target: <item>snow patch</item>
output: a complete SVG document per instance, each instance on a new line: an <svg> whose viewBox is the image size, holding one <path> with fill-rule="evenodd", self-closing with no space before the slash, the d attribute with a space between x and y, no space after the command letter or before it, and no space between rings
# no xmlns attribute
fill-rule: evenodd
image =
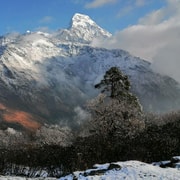
<svg viewBox="0 0 180 180"><path fill-rule="evenodd" d="M92 169L84 171L76 172L67 176L60 178L60 180L71 180L75 179L82 180L122 180L126 179L131 180L139 180L143 179L150 180L150 179L155 180L179 180L180 178L180 171L176 169L171 168L167 168L165 169L155 166L137 161L128 161L124 162L117 162L116 164L120 166L122 168L108 170L108 166L109 164L98 165L94 166L97 167L97 171L100 169L106 169L107 171L101 174L92 176L86 174L95 170L93 169Z"/></svg>

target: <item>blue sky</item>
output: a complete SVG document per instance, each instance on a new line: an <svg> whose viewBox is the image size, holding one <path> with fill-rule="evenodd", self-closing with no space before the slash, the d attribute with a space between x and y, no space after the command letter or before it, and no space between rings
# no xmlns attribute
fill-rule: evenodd
<svg viewBox="0 0 180 180"><path fill-rule="evenodd" d="M62 28L66 28L69 24L71 18L76 12L86 14L90 16L99 25L112 33L113 33L124 28L137 23L139 18L140 18L151 12L160 8L166 4L166 0L2 0L0 8L0 23L1 21L0 30L0 35L13 32L18 32L22 33L28 30L34 31L38 29L43 29L56 30Z"/></svg>

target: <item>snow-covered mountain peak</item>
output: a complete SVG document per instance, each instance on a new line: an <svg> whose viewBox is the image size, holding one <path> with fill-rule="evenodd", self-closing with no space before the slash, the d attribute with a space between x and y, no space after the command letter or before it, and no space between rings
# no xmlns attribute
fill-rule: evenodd
<svg viewBox="0 0 180 180"><path fill-rule="evenodd" d="M85 15L77 13L72 17L72 22L71 26L72 28L76 28L80 26L82 26L86 28L86 26L90 26L89 25L93 26L97 26L97 24L87 15Z"/></svg>
<svg viewBox="0 0 180 180"><path fill-rule="evenodd" d="M87 15L77 13L72 17L71 28L69 29L75 29L81 31L83 34L85 30L86 32L87 33L88 33L95 36L100 35L104 37L110 37L111 35L110 33L102 28L98 25Z"/></svg>
<svg viewBox="0 0 180 180"><path fill-rule="evenodd" d="M89 16L77 13L72 17L72 18L70 27L67 29L60 30L56 35L57 38L62 41L71 42L76 42L86 44L90 44L93 40L98 38L102 39L110 37L111 35L110 33L99 26L92 20Z"/></svg>

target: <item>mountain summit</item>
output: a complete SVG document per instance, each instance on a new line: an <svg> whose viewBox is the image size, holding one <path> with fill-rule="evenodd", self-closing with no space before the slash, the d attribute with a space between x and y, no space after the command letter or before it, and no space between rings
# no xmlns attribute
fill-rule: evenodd
<svg viewBox="0 0 180 180"><path fill-rule="evenodd" d="M71 30L72 29L80 31L85 35L87 32L93 39L93 37L97 37L100 36L105 38L106 37L110 37L111 35L110 33L103 29L94 22L89 16L77 13L73 16L71 26Z"/></svg>
<svg viewBox="0 0 180 180"><path fill-rule="evenodd" d="M77 13L72 17L72 19L69 28L64 30L60 30L58 36L61 40L74 42L79 43L88 44L92 42L94 38L95 39L102 39L106 38L111 37L111 33L110 33L99 26L92 20L89 16Z"/></svg>
<svg viewBox="0 0 180 180"><path fill-rule="evenodd" d="M89 16L77 13L72 17L72 19L71 28L75 28L82 27L86 28L89 27L97 26L97 25Z"/></svg>

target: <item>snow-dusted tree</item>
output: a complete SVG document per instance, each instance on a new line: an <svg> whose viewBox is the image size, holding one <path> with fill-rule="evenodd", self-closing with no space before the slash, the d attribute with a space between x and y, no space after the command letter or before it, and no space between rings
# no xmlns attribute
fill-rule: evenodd
<svg viewBox="0 0 180 180"><path fill-rule="evenodd" d="M95 85L95 88L101 89L101 93L105 93L109 97L112 99L115 99L122 102L123 101L127 101L127 102L132 104L132 103L141 109L143 109L142 108L138 100L138 98L131 93L130 92L130 82L127 75L125 75L117 68L119 67L111 67L105 74L103 80L102 78L101 82Z"/></svg>
<svg viewBox="0 0 180 180"><path fill-rule="evenodd" d="M135 135L139 131L143 129L144 127L143 115L141 106L136 96L129 92L130 87L130 83L127 76L122 73L117 67L113 67L109 70L108 70L104 76L104 78L99 84L95 85L95 88L102 88L101 94L96 98L92 100L88 103L88 108L92 115L92 119L90 123L91 124L92 132L96 132L97 134L101 134L102 136L123 137L131 137Z"/></svg>
<svg viewBox="0 0 180 180"><path fill-rule="evenodd" d="M133 104L129 103L126 101L121 101L114 99L108 99L109 97L103 95L105 94L100 94L98 97L88 102L88 106L87 106L92 115L92 119L90 121L90 131L97 134L101 136L108 136L120 138L133 137L137 133L143 130L145 126L143 118L143 115L138 106L136 106Z"/></svg>
<svg viewBox="0 0 180 180"><path fill-rule="evenodd" d="M42 126L39 130L37 130L35 137L36 137L36 141L37 145L56 145L63 146L63 147L71 145L72 143L73 137L74 139L71 129L68 127L61 127L57 125L51 125L51 126L44 124L46 125Z"/></svg>

